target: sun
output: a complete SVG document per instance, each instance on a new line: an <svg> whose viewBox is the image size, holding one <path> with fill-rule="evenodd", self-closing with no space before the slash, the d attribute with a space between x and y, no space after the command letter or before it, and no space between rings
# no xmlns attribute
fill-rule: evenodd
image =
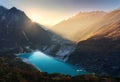
<svg viewBox="0 0 120 82"><path fill-rule="evenodd" d="M40 22L40 18L37 16L34 15L29 18L31 18L33 22L35 22L39 23Z"/></svg>
<svg viewBox="0 0 120 82"><path fill-rule="evenodd" d="M51 17L44 15L46 14L42 15L34 13L30 13L29 15L28 13L29 18L31 19L33 23L35 22L41 24L41 25L50 26L54 25L54 21L55 22L57 21L55 19L55 21L52 19L54 17L50 16Z"/></svg>

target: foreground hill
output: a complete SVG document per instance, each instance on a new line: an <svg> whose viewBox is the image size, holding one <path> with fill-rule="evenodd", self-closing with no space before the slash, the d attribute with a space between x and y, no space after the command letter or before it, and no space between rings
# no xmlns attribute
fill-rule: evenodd
<svg viewBox="0 0 120 82"><path fill-rule="evenodd" d="M97 31L93 33L92 37L86 40L79 42L76 49L75 50L70 56L68 62L76 65L81 66L86 69L90 71L94 72L101 75L105 75L118 76L120 77L120 46L120 15L120 10L116 10L109 13L109 14L105 16L104 20L101 20L98 24L102 26L97 30Z"/></svg>
<svg viewBox="0 0 120 82"><path fill-rule="evenodd" d="M51 74L43 73L37 70L30 65L23 62L13 54L12 55L9 51L9 53L0 54L0 82L119 82L120 80L120 78L116 78L105 76L107 77L103 76L100 76L102 77L92 74L94 75L81 75L72 77L68 75L62 75L57 73L55 74ZM9 60L10 57L12 61Z"/></svg>

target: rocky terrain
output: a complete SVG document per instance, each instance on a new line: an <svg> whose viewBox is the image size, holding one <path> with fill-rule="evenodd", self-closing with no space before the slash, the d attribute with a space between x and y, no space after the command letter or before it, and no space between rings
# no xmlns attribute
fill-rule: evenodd
<svg viewBox="0 0 120 82"><path fill-rule="evenodd" d="M75 50L70 56L68 60L68 62L78 66L80 66L92 72L94 72L101 75L107 75L116 76L120 77L120 45L120 17L119 19L120 14L120 10L116 10L109 13L105 16L104 21L103 19L97 24L102 24L101 26L96 32L92 33L92 35L89 39L82 41L79 42L76 49Z"/></svg>
<svg viewBox="0 0 120 82"><path fill-rule="evenodd" d="M26 14L22 11L14 7L10 9L7 9L1 6L0 7L0 52L5 52L11 50L18 49L19 52L29 51L36 50L36 49L40 50L49 55L61 57L62 58L67 57L68 54L71 53L75 46L76 45L72 42L63 38L48 30L43 26L34 22L26 16ZM63 52L65 53L60 53Z"/></svg>
<svg viewBox="0 0 120 82"><path fill-rule="evenodd" d="M84 39L81 39L89 34L90 33L88 33L84 35L82 34L87 31L85 30L91 28L92 25L96 23L96 21L100 20L100 19L108 13L101 11L92 11L90 12L80 12L77 14L63 21L62 21L59 23L55 25L50 29L55 32L63 37L64 37L70 40L77 42ZM91 30L90 31L91 33Z"/></svg>

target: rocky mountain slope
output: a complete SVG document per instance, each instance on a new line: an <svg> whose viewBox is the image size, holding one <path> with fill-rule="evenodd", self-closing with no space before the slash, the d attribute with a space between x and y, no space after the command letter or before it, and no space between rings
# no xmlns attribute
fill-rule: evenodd
<svg viewBox="0 0 120 82"><path fill-rule="evenodd" d="M85 40L91 37L92 36L96 35L96 32L101 31L99 30L105 27L112 26L112 24L119 23L120 19L120 10L118 9L116 10L115 10L111 12L109 12L109 13L105 15L101 18L98 20L92 25L84 31L83 30L81 39ZM102 33L104 33L103 31ZM115 26L114 25L114 27L115 27Z"/></svg>
<svg viewBox="0 0 120 82"><path fill-rule="evenodd" d="M94 23L106 14L106 12L100 11L95 11L91 12L81 12L74 16L70 18L59 23L52 27L52 30L62 36L73 41L79 41L81 39L82 35L83 32L87 30L86 29L90 28Z"/></svg>
<svg viewBox="0 0 120 82"><path fill-rule="evenodd" d="M95 32L93 33L92 37L86 40L79 42L76 49L75 50L70 56L68 60L68 62L84 68L87 70L94 72L101 75L107 75L116 76L120 76L120 44L120 14L120 10L116 10L111 12L102 18L101 21L98 22L98 25L100 25L99 29Z"/></svg>
<svg viewBox="0 0 120 82"><path fill-rule="evenodd" d="M38 49L50 55L56 56L56 55L64 57L64 56L70 54L74 47L74 45L71 41L64 39L63 38L48 30L44 27L43 26L31 21L26 15L25 13L18 9L14 7L10 9L7 9L1 6L0 7L0 52L3 52L15 49L18 49L19 52L29 51ZM61 53L61 52L65 52L67 50L69 52L65 53Z"/></svg>

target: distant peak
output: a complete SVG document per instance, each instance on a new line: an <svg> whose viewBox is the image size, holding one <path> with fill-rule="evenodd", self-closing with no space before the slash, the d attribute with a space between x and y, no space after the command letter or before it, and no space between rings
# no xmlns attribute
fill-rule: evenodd
<svg viewBox="0 0 120 82"><path fill-rule="evenodd" d="M19 10L15 7L13 7L9 10Z"/></svg>
<svg viewBox="0 0 120 82"><path fill-rule="evenodd" d="M97 10L99 11L91 11L79 12L79 14L83 14L94 13L107 13L105 11L101 11Z"/></svg>
<svg viewBox="0 0 120 82"><path fill-rule="evenodd" d="M120 7L116 9L111 12L117 12L115 11L119 12L120 11Z"/></svg>
<svg viewBox="0 0 120 82"><path fill-rule="evenodd" d="M120 7L116 8L118 9L114 9L116 10L120 10Z"/></svg>
<svg viewBox="0 0 120 82"><path fill-rule="evenodd" d="M28 18L24 12L19 9L15 7L13 7L9 9L7 13L8 13L8 15L13 17L14 16L21 19L23 18L26 19L24 18L28 19Z"/></svg>
<svg viewBox="0 0 120 82"><path fill-rule="evenodd" d="M24 12L20 10L15 7L11 7L13 8L9 9L9 12L16 14L17 13L18 14L19 13L20 14Z"/></svg>

